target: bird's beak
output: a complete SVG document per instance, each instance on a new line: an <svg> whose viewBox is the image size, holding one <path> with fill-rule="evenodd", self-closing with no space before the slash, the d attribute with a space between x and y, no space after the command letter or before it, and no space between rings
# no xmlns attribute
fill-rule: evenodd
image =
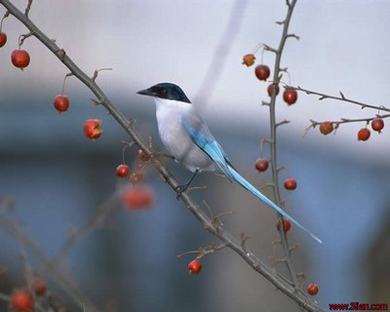
<svg viewBox="0 0 390 312"><path fill-rule="evenodd" d="M151 91L149 87L148 89L141 90L135 93L142 95L153 96L155 95L154 92Z"/></svg>

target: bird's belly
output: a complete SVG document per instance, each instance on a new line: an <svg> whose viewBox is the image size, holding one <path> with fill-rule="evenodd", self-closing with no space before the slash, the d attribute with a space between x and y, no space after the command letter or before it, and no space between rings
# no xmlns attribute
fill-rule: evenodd
<svg viewBox="0 0 390 312"><path fill-rule="evenodd" d="M206 154L194 144L186 131L182 128L180 120L174 121L171 119L170 125L159 126L159 133L162 141L164 145L169 152L175 159L179 161L186 167L190 170L194 171L198 169L205 170L210 168L213 163L207 154Z"/></svg>

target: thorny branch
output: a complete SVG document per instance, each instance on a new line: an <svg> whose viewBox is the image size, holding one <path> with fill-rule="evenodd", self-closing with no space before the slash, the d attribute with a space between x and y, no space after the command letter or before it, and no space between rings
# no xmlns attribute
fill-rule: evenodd
<svg viewBox="0 0 390 312"><path fill-rule="evenodd" d="M72 300L86 307L88 311L92 311L96 312L101 310L96 307L85 297L79 291L61 270L51 262L42 249L20 228L19 224L12 219L8 217L2 212L0 214L0 226L6 230L18 240L20 244L33 253L38 260L43 264L44 270L48 271L53 278L57 281L59 285Z"/></svg>
<svg viewBox="0 0 390 312"><path fill-rule="evenodd" d="M380 115L378 114L373 117L363 118L342 118L339 120L327 121L333 124L335 129L337 129L338 128L340 124L351 123L360 122L364 122L367 124L371 121L377 118L385 119L390 117L390 114ZM322 123L322 122L317 121L313 120L310 120L311 124L308 128L314 128Z"/></svg>
<svg viewBox="0 0 390 312"><path fill-rule="evenodd" d="M279 184L279 173L277 161L277 128L286 122L278 123L276 121L276 95L274 91L271 96L271 100L268 104L270 117L270 138L269 142L271 155L270 160L272 175L272 188L275 201L278 206L282 207L283 203L281 198ZM282 23L283 27L281 39L277 49L266 46L266 50L273 52L276 56L274 66L272 83L279 84L281 77L281 59L284 47L286 42L289 37L293 37L288 32L289 25L294 8L296 4L297 0L293 0L286 2L288 8L286 17ZM290 281L294 289L298 290L298 283L295 270L294 269L291 258L291 252L286 234L284 231L282 215L278 214L278 221L281 225L280 230L281 243L284 251L284 263L285 263L290 276Z"/></svg>
<svg viewBox="0 0 390 312"><path fill-rule="evenodd" d="M390 112L390 108L384 107L386 106L381 106L369 104L359 101L354 100L346 97L341 91L339 91L340 95L341 96L330 95L315 91L303 88L299 86L296 87L292 86L288 86L300 92L307 93L305 94L310 95L319 96L318 100L324 100L326 99L331 100L335 100L344 102L360 106L361 108L362 109L367 108L374 109L379 111L383 111Z"/></svg>
<svg viewBox="0 0 390 312"><path fill-rule="evenodd" d="M206 230L218 238L225 244L239 255L249 265L257 272L263 276L282 292L293 300L301 307L308 311L323 311L318 305L310 301L287 282L284 277L277 273L266 265L255 255L252 252L244 250L239 239L234 237L221 227L217 228L214 226L212 221L194 200L188 194L184 193L179 197L187 207L199 221ZM140 136L134 128L134 124L129 122L128 120L113 104L95 81L94 81L74 63L72 59L67 55L65 50L60 48L56 43L47 36L24 14L8 0L0 0L0 2L6 9L29 29L39 41L41 41L81 82L85 84L96 97L98 102L111 114L113 118L124 130L131 138L139 148L141 148L149 155L153 154L151 150L142 140ZM164 181L174 190L179 186L178 182L168 169L162 164L158 158L153 158L152 162ZM289 5L288 15L284 25L287 26L294 6L296 1L293 0ZM279 51L283 49L284 43L286 39L286 30L284 32ZM42 261L52 268L52 264L41 255ZM279 65L281 53L278 53L276 65ZM79 298L80 294L72 294ZM275 126L272 131L275 135ZM34 243L29 240L29 245ZM62 281L64 276L59 276ZM85 301L78 298L79 302ZM276 98L273 96L273 104ZM277 171L274 167L274 175ZM272 110L274 110L274 105L272 105ZM41 250L37 253L41 254Z"/></svg>

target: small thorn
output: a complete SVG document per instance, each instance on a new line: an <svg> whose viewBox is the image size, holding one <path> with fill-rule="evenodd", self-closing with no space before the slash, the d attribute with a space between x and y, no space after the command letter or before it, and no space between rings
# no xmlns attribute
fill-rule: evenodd
<svg viewBox="0 0 390 312"><path fill-rule="evenodd" d="M271 104L269 102L263 101L262 100L261 105L266 106L270 106Z"/></svg>
<svg viewBox="0 0 390 312"><path fill-rule="evenodd" d="M247 235L244 233L242 231L240 236L241 238L241 246L244 251L247 252L246 244L247 240L251 237Z"/></svg>
<svg viewBox="0 0 390 312"><path fill-rule="evenodd" d="M296 272L296 276L299 278L304 278L302 279L306 278L306 277L305 273L301 272L297 273Z"/></svg>
<svg viewBox="0 0 390 312"><path fill-rule="evenodd" d="M282 125L290 123L290 121L288 120L283 120L283 121L276 123L275 127L278 127Z"/></svg>
<svg viewBox="0 0 390 312"><path fill-rule="evenodd" d="M294 34L289 34L285 36L287 37L285 38L295 38L296 40L300 40L300 37L298 35Z"/></svg>
<svg viewBox="0 0 390 312"><path fill-rule="evenodd" d="M102 103L102 101L100 100L95 99L91 98L90 97L90 102L91 100L94 104L99 105L103 104Z"/></svg>
<svg viewBox="0 0 390 312"><path fill-rule="evenodd" d="M278 258L280 259L276 259L276 263L279 264L279 263L283 263L287 262L287 259L285 258Z"/></svg>
<svg viewBox="0 0 390 312"><path fill-rule="evenodd" d="M269 51L274 53L277 54L278 52L279 51L267 45L264 45L264 49L265 51Z"/></svg>
<svg viewBox="0 0 390 312"><path fill-rule="evenodd" d="M62 60L64 59L66 55L66 51L63 49L59 49L56 53L57 56Z"/></svg>
<svg viewBox="0 0 390 312"><path fill-rule="evenodd" d="M289 249L290 252L294 251L294 250L299 248L300 245L298 244L296 244L291 247Z"/></svg>
<svg viewBox="0 0 390 312"><path fill-rule="evenodd" d="M99 72L103 71L112 70L112 68L103 68L99 69L96 69L94 72L92 77L91 78L92 81L95 82L98 76Z"/></svg>

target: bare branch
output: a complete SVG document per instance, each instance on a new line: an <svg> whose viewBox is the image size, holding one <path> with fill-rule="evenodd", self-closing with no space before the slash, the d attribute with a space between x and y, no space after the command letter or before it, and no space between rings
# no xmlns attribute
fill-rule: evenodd
<svg viewBox="0 0 390 312"><path fill-rule="evenodd" d="M276 121L276 97L273 96L269 105L270 121L270 140L271 142L270 147L271 153L270 162L272 174L272 183L274 184L273 191L273 196L277 205L282 207L282 201L280 193L278 172L277 155L277 150L276 146L277 142L277 131L278 125ZM290 1L286 0L286 4L288 8L286 16L284 20L282 33L278 48L279 49L273 51L276 55L274 65L273 77L272 81L277 84L280 82L281 76L281 59L285 44L288 38L294 35L288 33L289 26L292 14L296 4L297 0L292 0ZM290 281L294 289L298 289L298 282L296 278L296 274L292 264L289 245L285 231L279 231L283 248L286 267L290 277ZM277 213L279 223L283 220L281 215Z"/></svg>
<svg viewBox="0 0 390 312"><path fill-rule="evenodd" d="M381 115L378 114L373 117L363 118L341 118L340 120L326 121L332 123L335 128L338 128L341 124L352 123L360 122L364 122L367 124L371 121L377 118L385 119L390 117L390 114L387 114ZM305 129L315 128L317 126L321 125L322 122L313 120L310 120L311 124Z"/></svg>
<svg viewBox="0 0 390 312"><path fill-rule="evenodd" d="M300 92L306 93L308 95L314 95L319 97L318 100L325 100L323 99L335 100L344 102L360 106L362 109L367 108L374 109L380 111L385 111L390 112L390 108L383 106L369 104L347 98L341 91L339 91L340 95L341 96L337 96L325 94L320 92L307 89L300 87L301 86L294 87L290 87Z"/></svg>
<svg viewBox="0 0 390 312"><path fill-rule="evenodd" d="M101 311L91 303L88 299L84 297L76 287L71 283L62 271L57 267L53 265L44 252L19 226L13 219L7 217L4 213L0 213L0 226L3 228L18 240L19 243L23 245L26 249L30 250L42 264L44 267L58 283L61 287L69 296L73 300L81 306L87 307L93 311Z"/></svg>
<svg viewBox="0 0 390 312"><path fill-rule="evenodd" d="M33 1L34 0L28 0L28 3L26 7L25 12L26 17L28 17L29 12L30 12Z"/></svg>
<svg viewBox="0 0 390 312"><path fill-rule="evenodd" d="M95 70L93 75L91 79L94 83L95 82L98 76L99 72L104 71L112 70L112 68L103 68Z"/></svg>
<svg viewBox="0 0 390 312"><path fill-rule="evenodd" d="M20 48L23 44L26 39L33 35L33 33L31 32L29 33L20 35L18 39L18 40L19 50Z"/></svg>

